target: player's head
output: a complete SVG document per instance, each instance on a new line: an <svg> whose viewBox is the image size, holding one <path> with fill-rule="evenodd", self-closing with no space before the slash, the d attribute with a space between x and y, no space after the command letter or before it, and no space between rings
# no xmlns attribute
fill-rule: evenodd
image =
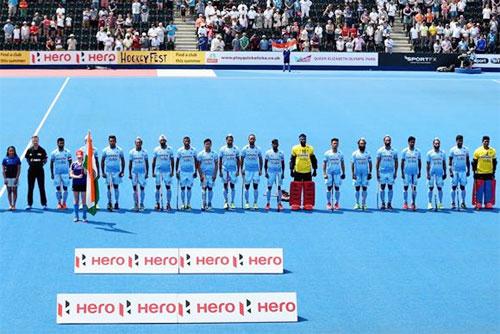
<svg viewBox="0 0 500 334"><path fill-rule="evenodd" d="M166 145L167 141L167 140L166 136L162 134L162 135L159 136L159 142L162 147L164 147Z"/></svg>
<svg viewBox="0 0 500 334"><path fill-rule="evenodd" d="M390 136L389 135L385 135L387 136L384 136L383 140L384 144L386 147L390 147L391 143L391 141L392 141Z"/></svg>
<svg viewBox="0 0 500 334"><path fill-rule="evenodd" d="M408 144L411 149L413 149L415 147L416 139L414 136L409 136L408 139Z"/></svg>
<svg viewBox="0 0 500 334"><path fill-rule="evenodd" d="M306 143L307 138L305 134L303 133L299 135L299 141L301 145L305 145Z"/></svg>
<svg viewBox="0 0 500 334"><path fill-rule="evenodd" d="M331 145L332 149L337 149L339 144L339 139L337 138L332 138L331 141Z"/></svg>
<svg viewBox="0 0 500 334"><path fill-rule="evenodd" d="M211 149L212 143L211 139L208 138L204 140L204 146L206 151L209 151Z"/></svg>
<svg viewBox="0 0 500 334"><path fill-rule="evenodd" d="M232 146L234 139L233 135L232 134L228 134L226 137L226 143L228 146Z"/></svg>
<svg viewBox="0 0 500 334"><path fill-rule="evenodd" d="M139 150L143 147L142 146L143 141L141 137L137 136L135 140L135 146L137 150Z"/></svg>
<svg viewBox="0 0 500 334"><path fill-rule="evenodd" d="M190 144L190 137L186 136L183 139L183 143L185 148L189 148Z"/></svg>
<svg viewBox="0 0 500 334"><path fill-rule="evenodd" d="M116 136L114 135L109 135L108 138L108 142L111 147L115 147L116 145Z"/></svg>
<svg viewBox="0 0 500 334"><path fill-rule="evenodd" d="M460 134L456 136L456 141L457 147L461 148L463 144L463 135L460 135Z"/></svg>
<svg viewBox="0 0 500 334"><path fill-rule="evenodd" d="M357 144L358 142L358 148L362 151L364 151L366 147L366 139L363 137L362 137L358 140Z"/></svg>
<svg viewBox="0 0 500 334"><path fill-rule="evenodd" d="M10 146L7 148L6 155L7 156L13 157L17 156L16 150L14 146Z"/></svg>
<svg viewBox="0 0 500 334"><path fill-rule="evenodd" d="M39 143L39 137L37 135L33 135L31 139L32 141L32 145L36 145L36 147Z"/></svg>
<svg viewBox="0 0 500 334"><path fill-rule="evenodd" d="M84 152L81 150L77 150L75 154L78 160L80 161L84 160L83 159Z"/></svg>
<svg viewBox="0 0 500 334"><path fill-rule="evenodd" d="M440 139L436 137L435 139L434 137L433 144L434 149L439 150L440 146Z"/></svg>
<svg viewBox="0 0 500 334"><path fill-rule="evenodd" d="M490 141L490 137L486 135L482 137L482 141L483 145L484 148L488 148L489 146Z"/></svg>
<svg viewBox="0 0 500 334"><path fill-rule="evenodd" d="M57 145L59 149L63 149L65 144L65 142L64 138L60 137L58 138L57 139Z"/></svg>
<svg viewBox="0 0 500 334"><path fill-rule="evenodd" d="M273 139L272 142L272 146L273 150L277 151L275 150L277 150L279 146L279 142L278 139Z"/></svg>
<svg viewBox="0 0 500 334"><path fill-rule="evenodd" d="M248 141L250 145L254 145L256 140L256 136L254 134L250 134L248 137Z"/></svg>

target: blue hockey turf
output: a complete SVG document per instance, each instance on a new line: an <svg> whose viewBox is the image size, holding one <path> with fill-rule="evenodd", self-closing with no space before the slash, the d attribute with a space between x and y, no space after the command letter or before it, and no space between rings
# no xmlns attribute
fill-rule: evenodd
<svg viewBox="0 0 500 334"><path fill-rule="evenodd" d="M86 225L72 223L72 212L41 211L37 189L35 193L35 210L8 212L6 193L0 200L0 333L354 333L500 333L500 224L498 212L450 211L426 212L426 178L419 179L418 212L376 212L376 181L370 183L367 212L353 212L354 196L350 170L341 189L342 211L332 213L325 210L325 187L321 176L316 177L316 209L313 213L295 212L226 212L222 210L222 184L217 180L213 214L199 211L201 193L197 181L193 193L193 212L158 213L151 210L154 204L154 181L148 180L145 213L132 213L132 188L127 177L121 187L121 211L117 213L100 212ZM436 135L441 138L443 149L448 152L457 134L462 134L471 152L479 146L483 135L490 134L492 147L500 147L500 75L488 73L476 76L454 74L386 72L326 72L216 71L217 78L71 78L40 131L40 144L49 152L56 148L56 137L63 136L72 153L82 145L86 131L91 130L100 155L109 134L116 134L119 144L127 153L133 146L136 135L143 137L145 149L151 154L160 134L166 134L170 145L176 149L182 145L182 136L189 135L195 148L201 149L204 137L211 137L217 150L223 144L226 133L234 134L236 146L243 147L249 133L255 133L259 147L267 151L273 138L278 138L287 158L300 133L305 132L321 160L333 136L340 138L340 147L348 161L360 136L366 137L368 150L374 156L385 134L392 135L394 147L402 151L409 135L415 135L420 151L428 152ZM297 291L300 322L294 323L179 325L56 325L56 293L270 292L274 291ZM73 275L73 256L75 247L280 247L284 249L285 275ZM0 79L0 149L14 144L20 154L65 80L61 78ZM26 165L23 161L18 207L22 210L26 203ZM395 187L394 205L400 209L402 203L402 183L399 177ZM55 193L50 180L45 180L50 208L56 207ZM450 206L450 182L449 178L445 182L444 204ZM104 184L101 179L101 207L105 206ZM470 207L471 178L469 180L467 199ZM239 183L236 203L240 203L241 182ZM266 200L260 195L260 207Z"/></svg>

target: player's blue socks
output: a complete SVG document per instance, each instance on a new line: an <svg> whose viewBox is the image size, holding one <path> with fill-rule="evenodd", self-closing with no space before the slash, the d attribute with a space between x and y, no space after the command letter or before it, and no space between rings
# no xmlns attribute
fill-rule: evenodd
<svg viewBox="0 0 500 334"><path fill-rule="evenodd" d="M393 198L393 190L388 190L388 203L391 203Z"/></svg>
<svg viewBox="0 0 500 334"><path fill-rule="evenodd" d="M327 199L327 203L331 203L331 191L327 190L327 196L326 194Z"/></svg>
<svg viewBox="0 0 500 334"><path fill-rule="evenodd" d="M234 203L235 196L236 192L235 188L232 188L231 191L231 203Z"/></svg>
<svg viewBox="0 0 500 334"><path fill-rule="evenodd" d="M208 203L211 204L212 202L213 194L213 190L209 190L208 193Z"/></svg>
<svg viewBox="0 0 500 334"><path fill-rule="evenodd" d="M88 205L87 207L87 205L83 205L83 211L82 215L84 220L88 219L87 218Z"/></svg>
<svg viewBox="0 0 500 334"><path fill-rule="evenodd" d="M188 188L187 191L187 205L190 205L191 197L192 192L190 188Z"/></svg>
<svg viewBox="0 0 500 334"><path fill-rule="evenodd" d="M278 188L277 201L279 205L281 203L282 193L281 188ZM270 194L269 197L270 199Z"/></svg>
<svg viewBox="0 0 500 334"><path fill-rule="evenodd" d="M56 191L56 197L58 202L61 202L62 197L62 193L60 191Z"/></svg>
<svg viewBox="0 0 500 334"><path fill-rule="evenodd" d="M455 194L456 196L456 190L451 189L453 190L451 190L451 195L452 203L455 203L456 198Z"/></svg>
<svg viewBox="0 0 500 334"><path fill-rule="evenodd" d="M247 189L245 189L245 200L247 204L249 201L249 190Z"/></svg>
<svg viewBox="0 0 500 334"><path fill-rule="evenodd" d="M66 189L63 193L63 203L66 203L67 201L68 196L68 192Z"/></svg>
<svg viewBox="0 0 500 334"><path fill-rule="evenodd" d="M167 189L167 203L170 203L171 201L172 193L171 189Z"/></svg>
<svg viewBox="0 0 500 334"><path fill-rule="evenodd" d="M359 204L360 193L361 192L357 191L355 193L356 204Z"/></svg>
<svg viewBox="0 0 500 334"><path fill-rule="evenodd" d="M118 203L119 197L119 190L117 187L114 191L115 197L115 202Z"/></svg>
<svg viewBox="0 0 500 334"><path fill-rule="evenodd" d="M382 190L381 188L380 193L380 198L382 203L385 204L385 190Z"/></svg>
<svg viewBox="0 0 500 334"><path fill-rule="evenodd" d="M432 200L433 192L434 191L430 190L428 192L428 199L429 203L432 203Z"/></svg>
<svg viewBox="0 0 500 334"><path fill-rule="evenodd" d="M77 219L79 219L79 204L74 204L74 217Z"/></svg>
<svg viewBox="0 0 500 334"><path fill-rule="evenodd" d="M442 190L438 190L439 203L442 203L443 196L443 192Z"/></svg>
<svg viewBox="0 0 500 334"><path fill-rule="evenodd" d="M335 200L338 204L340 196L340 191L335 191Z"/></svg>
<svg viewBox="0 0 500 334"><path fill-rule="evenodd" d="M133 197L134 205L138 205L138 193L135 189L133 192Z"/></svg>
<svg viewBox="0 0 500 334"><path fill-rule="evenodd" d="M258 193L259 195L258 189L254 189L254 203L257 203L258 201Z"/></svg>
<svg viewBox="0 0 500 334"><path fill-rule="evenodd" d="M108 203L111 203L111 191L109 188L107 192Z"/></svg>
<svg viewBox="0 0 500 334"><path fill-rule="evenodd" d="M465 203L466 199L466 191L465 189L461 191L462 201L462 203Z"/></svg>
<svg viewBox="0 0 500 334"><path fill-rule="evenodd" d="M185 189L181 188L181 200L183 207L185 204Z"/></svg>
<svg viewBox="0 0 500 334"><path fill-rule="evenodd" d="M412 203L414 204L416 200L417 192L415 189L413 192L412 190Z"/></svg>
<svg viewBox="0 0 500 334"><path fill-rule="evenodd" d="M157 203L159 203L160 198L160 194L159 190L156 190L155 195L156 204Z"/></svg>
<svg viewBox="0 0 500 334"><path fill-rule="evenodd" d="M226 189L225 188L223 192L224 200L227 204L228 200L228 190Z"/></svg>
<svg viewBox="0 0 500 334"><path fill-rule="evenodd" d="M145 196L145 189L141 189L140 197L141 201L140 200L141 206L144 202Z"/></svg>
<svg viewBox="0 0 500 334"><path fill-rule="evenodd" d="M206 199L207 197L206 190L202 189L202 202L205 206L206 202L207 204Z"/></svg>
<svg viewBox="0 0 500 334"><path fill-rule="evenodd" d="M368 192L363 190L362 193L362 204L365 205L366 203L367 193Z"/></svg>
<svg viewBox="0 0 500 334"><path fill-rule="evenodd" d="M403 191L404 203L408 203L408 191L404 190L406 191Z"/></svg>
<svg viewBox="0 0 500 334"><path fill-rule="evenodd" d="M266 194L267 202L268 203L270 203L271 198L271 194L272 188L270 190L268 187L268 190Z"/></svg>

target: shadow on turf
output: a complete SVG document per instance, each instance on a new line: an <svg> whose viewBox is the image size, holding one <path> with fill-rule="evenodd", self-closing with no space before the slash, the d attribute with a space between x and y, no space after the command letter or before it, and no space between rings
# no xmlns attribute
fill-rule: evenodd
<svg viewBox="0 0 500 334"><path fill-rule="evenodd" d="M116 223L112 223L96 221L88 221L87 225L96 225L101 227L95 227L95 229L97 229L109 232L113 232L129 234L136 234L136 233L121 229L115 228Z"/></svg>

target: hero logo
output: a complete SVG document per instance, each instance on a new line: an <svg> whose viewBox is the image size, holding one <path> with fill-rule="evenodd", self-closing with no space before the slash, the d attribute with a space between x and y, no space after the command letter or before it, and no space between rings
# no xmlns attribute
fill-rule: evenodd
<svg viewBox="0 0 500 334"><path fill-rule="evenodd" d="M86 266L87 262L86 261L86 256L83 254L81 254L81 257L77 256L75 258L75 266L78 268L80 268L80 265Z"/></svg>
<svg viewBox="0 0 500 334"><path fill-rule="evenodd" d="M203 266L217 266L221 265L224 266L228 266L232 265L235 269L239 266L243 266L244 264L243 258L245 257L242 254L238 254L238 256L196 256L194 259L196 265ZM179 261L182 268L186 265L190 267L192 263L192 259L191 255L187 254L186 253L185 257L181 256Z"/></svg>
<svg viewBox="0 0 500 334"><path fill-rule="evenodd" d="M139 266L139 256L136 254L134 254L133 259L130 255L128 258L128 266L131 268L133 268L133 266Z"/></svg>
<svg viewBox="0 0 500 334"><path fill-rule="evenodd" d="M433 63L437 61L437 57L424 57L408 56L404 56L404 59L408 62L412 64L428 64Z"/></svg>
<svg viewBox="0 0 500 334"><path fill-rule="evenodd" d="M243 316L245 315L245 311L248 313L252 313L251 304L253 303L248 299L246 299L245 303L240 302L239 305L239 313Z"/></svg>
<svg viewBox="0 0 500 334"><path fill-rule="evenodd" d="M58 303L58 310L57 312L59 317L61 317L65 314L70 314L70 304L69 302L65 300L63 304Z"/></svg>
<svg viewBox="0 0 500 334"><path fill-rule="evenodd" d="M245 299L245 301L236 303L230 302L201 302L196 304L196 312L199 314L222 314L226 313L229 314L238 312L242 316L252 313L252 303L249 299Z"/></svg>
<svg viewBox="0 0 500 334"><path fill-rule="evenodd" d="M120 316L124 317L126 314L126 313L130 314L132 313L131 302L128 300L127 299L123 305L123 303L119 303L119 312Z"/></svg>
<svg viewBox="0 0 500 334"><path fill-rule="evenodd" d="M37 52L32 54L32 63L74 63L79 64L81 60L80 54L76 53L64 52L51 52L43 53Z"/></svg>

